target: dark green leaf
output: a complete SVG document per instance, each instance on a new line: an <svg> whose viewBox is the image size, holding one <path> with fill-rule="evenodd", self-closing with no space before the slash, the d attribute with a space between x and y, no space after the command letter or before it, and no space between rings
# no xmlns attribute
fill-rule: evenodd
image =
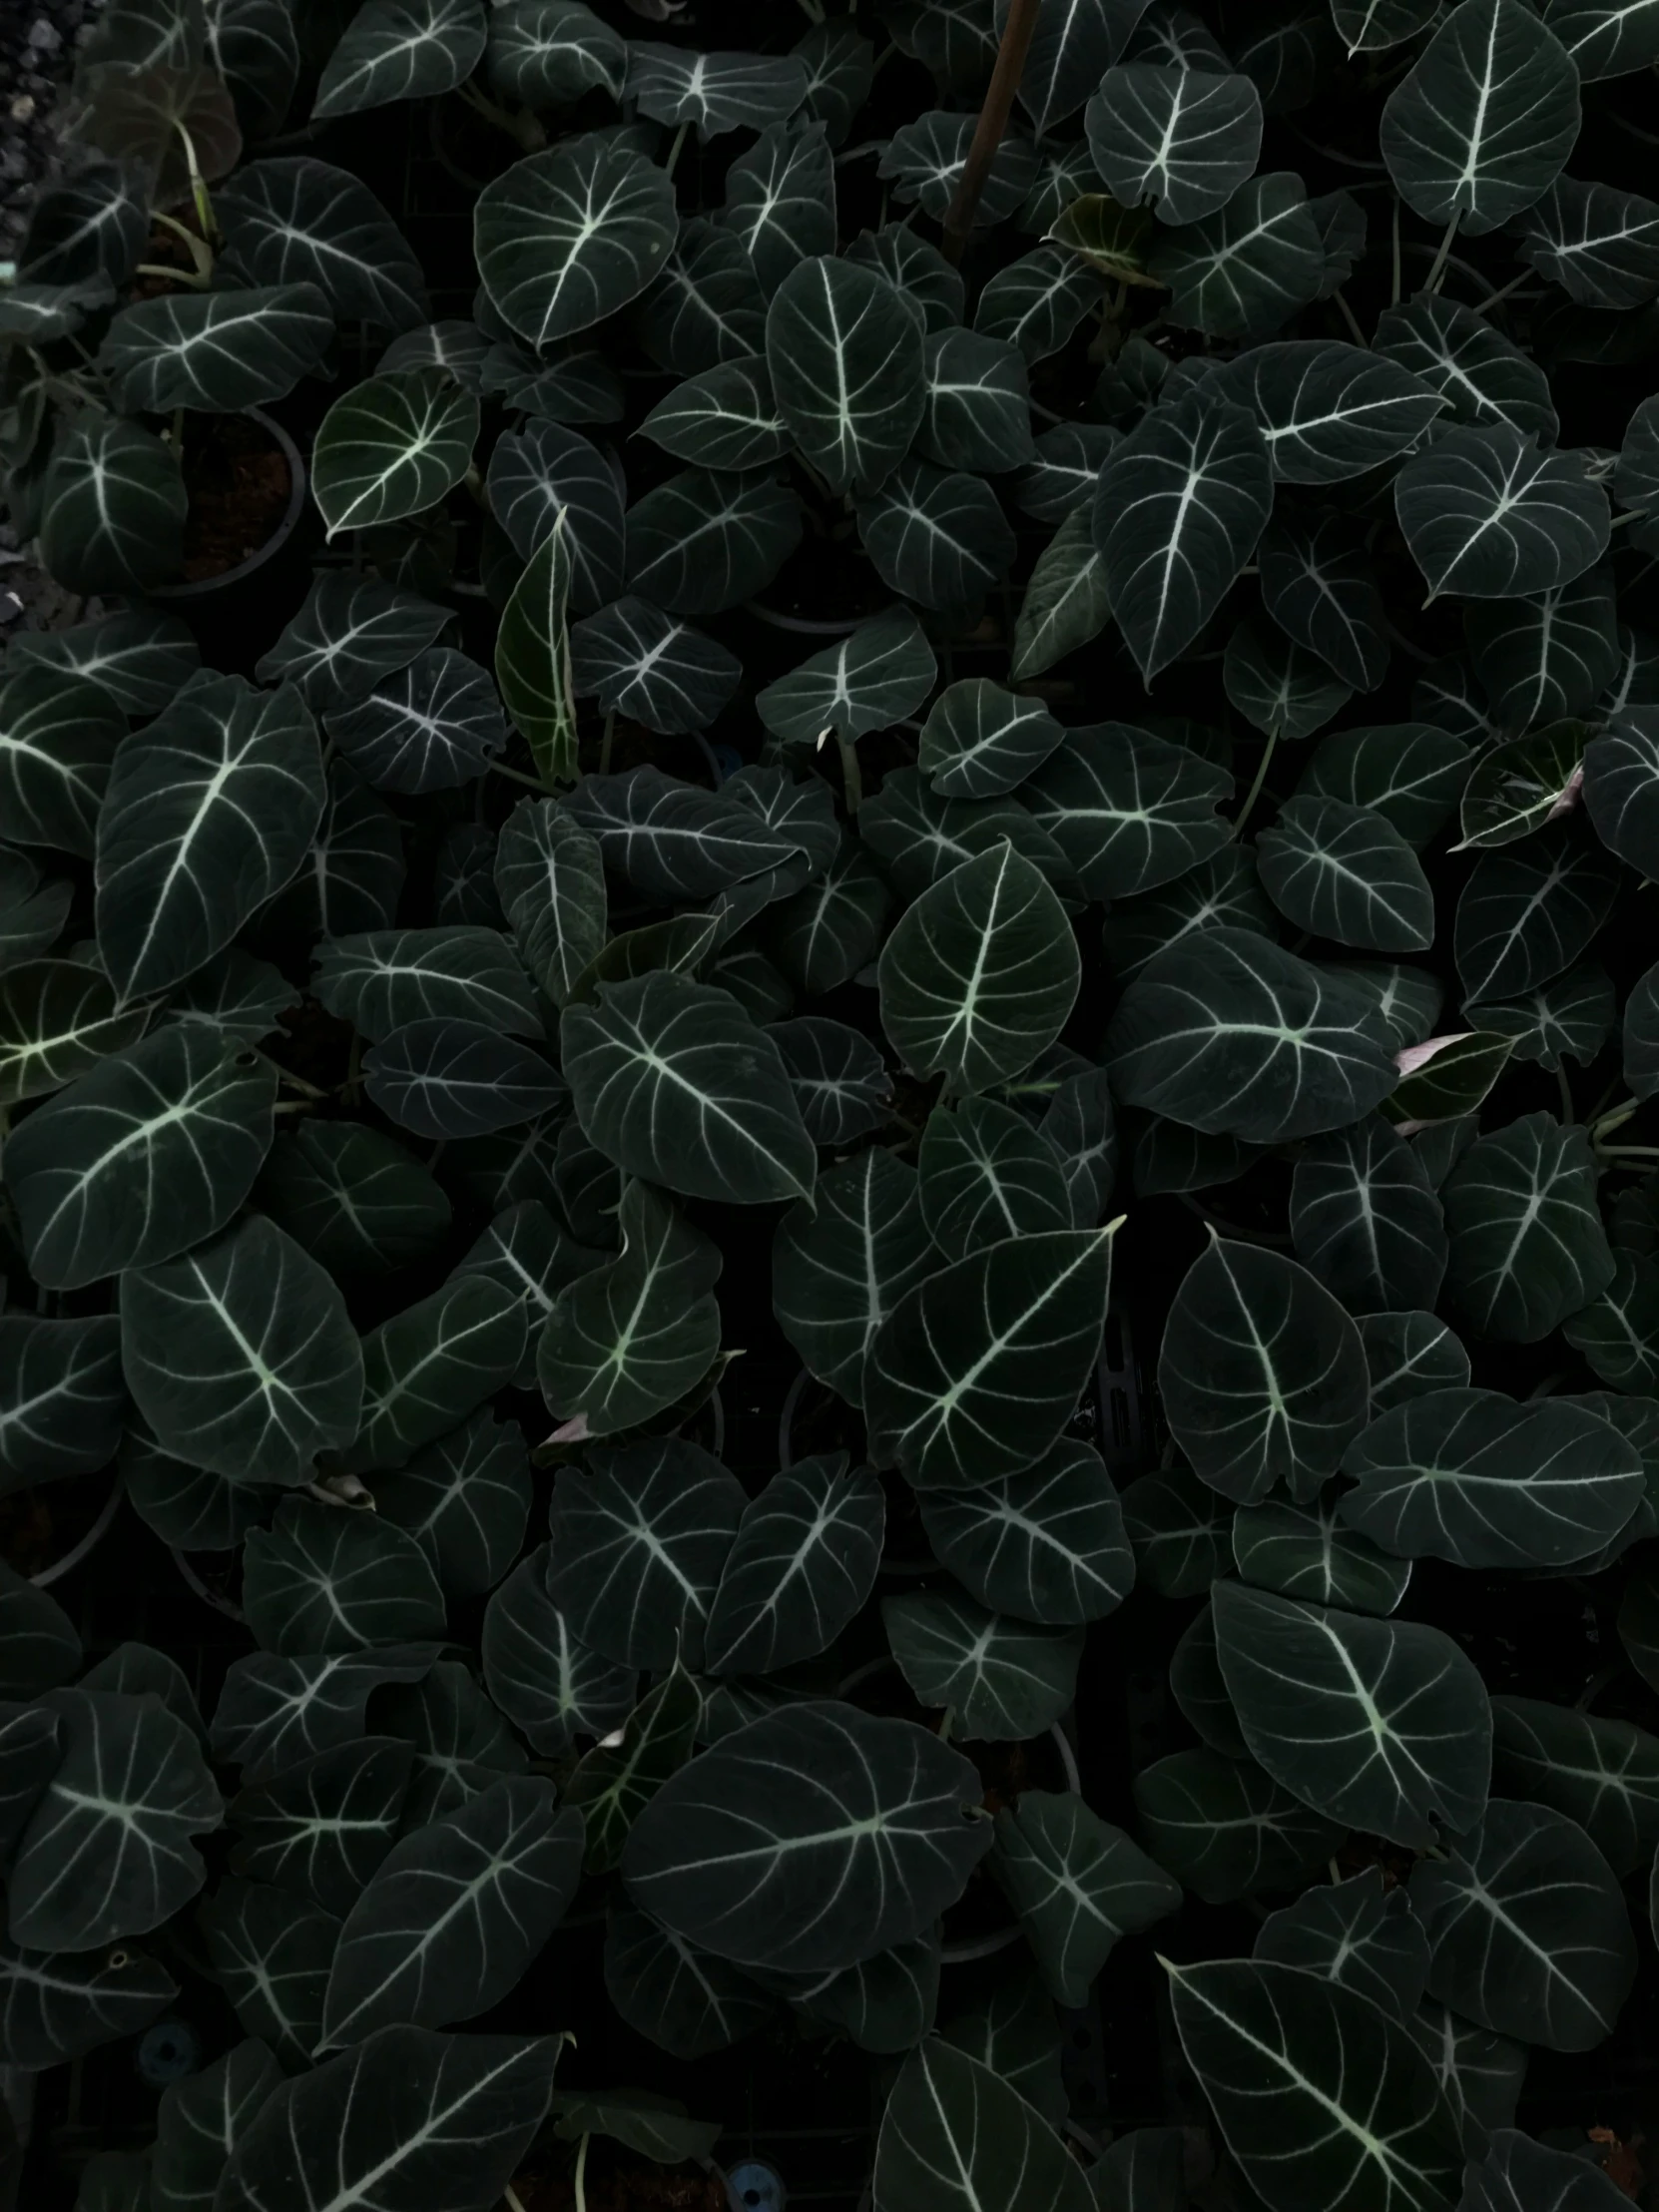
<svg viewBox="0 0 1659 2212"><path fill-rule="evenodd" d="M674 247L678 218L671 179L636 152L603 133L592 133L517 162L485 188L474 204L474 242L479 275L492 304L512 328L539 346L589 327L637 296L656 275Z"/></svg>

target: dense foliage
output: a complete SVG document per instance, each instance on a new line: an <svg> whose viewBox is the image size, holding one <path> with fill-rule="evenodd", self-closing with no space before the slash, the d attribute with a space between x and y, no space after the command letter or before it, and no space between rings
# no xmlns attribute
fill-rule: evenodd
<svg viewBox="0 0 1659 2212"><path fill-rule="evenodd" d="M165 2091L154 2146L93 2161L85 2212L486 2212L535 2161L721 2156L699 2062L786 2034L869 2052L875 2212L1177 2212L1188 2200L1339 2212L1617 2206L1655 1982L1646 1894L1659 1828L1659 408L1654 0L1041 1L1012 116L970 211L958 187L1009 9L986 0L837 0L690 13L546 0L110 0L77 79L79 164L43 193L1 315L0 451L12 515L90 618L13 640L0 672L0 1061L8 1305L0 1324L0 1485L18 1492L118 1473L130 1509L247 1624L206 1725L178 1656L132 1642L88 1664L71 1615L17 1572L0 1585L0 2063L38 2071L140 2031L210 1972L243 2034ZM315 566L301 605L256 591L255 642L181 578L195 439L249 408L275 409L304 450ZM1092 1998L1164 2055L1161 2103L1069 2128L1061 2030ZM459 154L476 268L425 269L395 220L406 102ZM607 2006L656 2069L609 2079ZM779 1452L722 1455L742 1397ZM603 1988L562 1946L603 1923ZM1135 1680L1134 1725L1087 1726Z"/></svg>

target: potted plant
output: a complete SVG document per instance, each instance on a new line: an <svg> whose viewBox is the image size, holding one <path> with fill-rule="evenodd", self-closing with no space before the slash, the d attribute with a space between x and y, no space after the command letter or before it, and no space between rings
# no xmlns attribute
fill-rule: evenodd
<svg viewBox="0 0 1659 2212"><path fill-rule="evenodd" d="M99 1551L87 1615L2 1578L0 2064L106 2063L171 2007L201 2023L204 2062L117 2124L80 2176L36 2126L29 2203L613 2212L815 2187L804 2131L834 2104L851 2211L1454 2207L1626 2203L1638 2189L1659 1798L1659 984L1644 887L1659 877L1659 404L1651 396L1659 222L1639 165L1654 11L1125 5L735 6L720 52L669 11L553 0L272 11L110 0L81 84L92 167L44 194L1 318L9 499L52 570L103 607L0 664L0 1069L8 1306L0 1321L0 1470L112 1480L220 1610L226 1648L187 1674L159 1621L103 1650L121 1576ZM207 427L281 408L315 525L302 605L256 586L234 646L179 610L180 408ZM429 102L491 122L498 175L449 190L474 250L463 278L386 183Z"/></svg>

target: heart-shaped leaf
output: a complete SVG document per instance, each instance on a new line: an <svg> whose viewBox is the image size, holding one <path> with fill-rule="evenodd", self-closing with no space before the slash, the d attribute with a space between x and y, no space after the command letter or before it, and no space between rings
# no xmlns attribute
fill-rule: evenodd
<svg viewBox="0 0 1659 2212"><path fill-rule="evenodd" d="M466 474L479 431L479 400L440 368L416 368L374 376L353 387L331 405L317 432L311 455L311 486L331 539L343 530L384 524L429 510Z"/></svg>
<svg viewBox="0 0 1659 2212"><path fill-rule="evenodd" d="M1165 225L1191 225L1219 211L1255 170L1261 147L1263 125L1261 97L1249 77L1139 61L1108 68L1088 105L1086 121L1091 157L1112 195L1127 207L1151 203Z"/></svg>
<svg viewBox="0 0 1659 2212"><path fill-rule="evenodd" d="M1288 340L1252 347L1216 371L1206 390L1250 409L1260 429L1276 480L1327 485L1360 475L1411 448L1445 403L1425 378L1380 353L1335 340Z"/></svg>
<svg viewBox="0 0 1659 2212"><path fill-rule="evenodd" d="M868 1596L879 1562L885 1503L877 1480L866 1467L848 1471L842 1454L806 1458L777 1474L744 1509L736 1540L726 1558L708 1621L706 1663L713 1674L771 1673L827 1650Z"/></svg>
<svg viewBox="0 0 1659 2212"><path fill-rule="evenodd" d="M1535 203L1549 187L1571 151L1581 123L1577 71L1558 40L1520 0L1460 0L1384 104L1380 143L1395 188L1415 213L1438 225L1457 220L1470 236L1489 232Z"/></svg>
<svg viewBox="0 0 1659 2212"><path fill-rule="evenodd" d="M1094 506L1094 537L1110 607L1146 681L1186 650L1215 611L1254 548L1272 506L1271 473L1267 449L1254 422L1243 409L1195 391L1168 408L1154 411L1112 450L1102 467Z"/></svg>
<svg viewBox="0 0 1659 2212"><path fill-rule="evenodd" d="M1606 551L1610 518L1605 490L1588 476L1580 458L1544 452L1517 430L1504 426L1454 427L1406 462L1395 481L1395 512L1402 532L1433 599L1447 592L1478 599L1505 599L1559 588L1592 567ZM1463 0L1464 7L1485 5L1487 0ZM1518 8L1518 0L1496 0L1496 4Z"/></svg>
<svg viewBox="0 0 1659 2212"><path fill-rule="evenodd" d="M866 1362L877 1332L902 1299L933 1267L936 1256L922 1215L915 1169L878 1146L826 1170L818 1179L812 1204L793 1207L778 1229L773 1256L773 1292L781 1328L810 1370L853 1402L862 1404Z"/></svg>
<svg viewBox="0 0 1659 2212"><path fill-rule="evenodd" d="M1076 1630L1035 1626L996 1615L954 1592L902 1593L882 1601L882 1617L893 1657L920 1706L951 1711L955 1730L964 1740L1019 1741L1050 1729L1073 1702L1083 1640Z"/></svg>
<svg viewBox="0 0 1659 2212"><path fill-rule="evenodd" d="M1207 1747L1172 1754L1140 1772L1134 1779L1134 1798L1144 1839L1163 1868L1207 1903L1227 1903L1252 1894L1298 1887L1330 1853L1344 1832L1340 1827L1309 1809L1251 1761L1234 1759Z"/></svg>
<svg viewBox="0 0 1659 2212"><path fill-rule="evenodd" d="M1443 1860L1420 1860L1409 1878L1411 1904L1425 1925L1430 1944L1429 1993L1470 2020L1556 2051L1591 2050L1607 2036L1635 1976L1636 1951L1628 1915L1616 1879L1599 1851L1576 1823L1545 1807L1494 1799L1475 1830Z"/></svg>
<svg viewBox="0 0 1659 2212"><path fill-rule="evenodd" d="M915 1723L870 1717L842 1703L807 1702L754 1721L691 1762L665 1784L635 1824L623 1856L623 1876L632 1899L681 1936L723 1957L788 1970L839 1967L911 1938L957 1898L991 1841L987 1826L966 1817L981 1793L972 1765Z"/></svg>
<svg viewBox="0 0 1659 2212"><path fill-rule="evenodd" d="M1160 1359L1159 1382L1173 1432L1199 1476L1228 1496L1252 1504L1282 1480L1297 1498L1308 1499L1336 1468L1367 1416L1364 1356L1354 1323L1310 1272L1276 1252L1217 1238L1186 1274L1171 1310Z"/></svg>
<svg viewBox="0 0 1659 2212"><path fill-rule="evenodd" d="M303 376L317 370L333 333L333 316L328 300L315 285L305 282L245 290L167 295L124 308L110 323L98 360L111 379L112 396L125 411L155 413L187 408L215 412L238 412L257 402L283 398Z"/></svg>
<svg viewBox="0 0 1659 2212"><path fill-rule="evenodd" d="M1455 1298L1486 1335L1508 1342L1533 1343L1602 1293L1613 1279L1613 1259L1595 1201L1595 1168L1586 1131L1578 1126L1563 1127L1539 1111L1469 1145L1441 1191L1451 1243L1449 1285Z"/></svg>
<svg viewBox="0 0 1659 2212"><path fill-rule="evenodd" d="M1300 176L1289 171L1257 176L1239 187L1216 214L1156 237L1147 258L1147 275L1171 291L1167 314L1178 325L1218 335L1261 334L1279 327L1293 311L1319 295L1325 272L1324 246Z"/></svg>
<svg viewBox="0 0 1659 2212"><path fill-rule="evenodd" d="M862 1389L872 1459L879 1465L898 1464L914 1488L957 1487L1018 1472L1034 1463L1058 1440L1097 1358L1110 1277L1111 1231L1053 1232L1004 1240L926 1277L896 1304L870 1345Z"/></svg>
<svg viewBox="0 0 1659 2212"><path fill-rule="evenodd" d="M1339 1505L1343 1520L1397 1557L1437 1556L1467 1567L1563 1565L1594 1554L1630 1517L1642 1495L1644 1476L1636 1448L1587 1406L1556 1398L1519 1404L1493 1391L1448 1387L1412 1397L1382 1416L1348 1447L1343 1469L1357 1480Z"/></svg>
<svg viewBox="0 0 1659 2212"><path fill-rule="evenodd" d="M92 422L67 425L56 442L42 482L39 530L42 560L54 578L67 589L84 594L138 592L178 578L183 555L183 528L189 502L176 449L136 424L105 416Z"/></svg>
<svg viewBox="0 0 1659 2212"><path fill-rule="evenodd" d="M324 292L338 321L364 320L382 329L404 331L428 320L429 309L420 266L383 207L353 175L307 156L265 159L242 169L214 194L215 215L225 234L232 267L242 280L258 287L311 282Z"/></svg>
<svg viewBox="0 0 1659 2212"><path fill-rule="evenodd" d="M669 257L679 228L672 184L664 172L625 145L596 133L518 162L484 189L474 205L474 242L479 274L492 304L512 328L540 347L599 322L642 292Z"/></svg>
<svg viewBox="0 0 1659 2212"><path fill-rule="evenodd" d="M1332 1819L1421 1850L1436 1841L1435 1821L1459 1833L1473 1826L1484 1808L1491 1761L1491 1715L1479 1672L1452 1639L1436 1628L1318 1607L1223 1580L1211 1592L1222 1675L1249 1750L1283 1786Z"/></svg>
<svg viewBox="0 0 1659 2212"><path fill-rule="evenodd" d="M348 25L324 66L312 110L313 120L351 114L400 101L435 97L455 89L471 75L487 43L485 13L478 0L367 0Z"/></svg>
<svg viewBox="0 0 1659 2212"><path fill-rule="evenodd" d="M1020 1917L1047 1991L1063 2006L1084 1997L1122 1936L1140 1931L1178 1909L1181 1889L1122 1832L1099 1818L1075 1793L1022 1792L1016 1806L997 1811L991 1868Z"/></svg>

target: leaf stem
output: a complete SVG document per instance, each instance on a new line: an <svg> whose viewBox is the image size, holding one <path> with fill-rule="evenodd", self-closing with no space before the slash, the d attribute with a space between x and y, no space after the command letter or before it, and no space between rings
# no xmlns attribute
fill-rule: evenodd
<svg viewBox="0 0 1659 2212"><path fill-rule="evenodd" d="M1400 202L1396 193L1393 200L1391 223L1392 267L1390 304L1396 306L1400 303L1402 287L1402 274L1400 228Z"/></svg>
<svg viewBox="0 0 1659 2212"><path fill-rule="evenodd" d="M616 708L607 710L602 734L598 774L610 774L616 717Z"/></svg>
<svg viewBox="0 0 1659 2212"><path fill-rule="evenodd" d="M1240 837L1264 786L1268 771L1274 757L1280 731L1276 724L1270 731L1257 772L1238 816L1235 821L1231 834L1235 840Z"/></svg>
<svg viewBox="0 0 1659 2212"><path fill-rule="evenodd" d="M1038 18L1041 0L1011 0L991 80L981 107L967 155L944 220L942 250L950 264L959 264L972 228L973 216L1008 122Z"/></svg>
<svg viewBox="0 0 1659 2212"><path fill-rule="evenodd" d="M1569 1126L1575 1123L1577 1117L1569 1079L1566 1070L1564 1062L1559 1062L1555 1071L1558 1083L1563 1125Z"/></svg>
<svg viewBox="0 0 1659 2212"><path fill-rule="evenodd" d="M847 738L837 731L835 737L842 770L844 798L849 816L856 816L862 800L861 772L856 751L855 741Z"/></svg>
<svg viewBox="0 0 1659 2212"><path fill-rule="evenodd" d="M1356 343L1369 349L1369 343L1357 318L1342 289L1340 287L1333 295L1336 304L1344 317Z"/></svg>
<svg viewBox="0 0 1659 2212"><path fill-rule="evenodd" d="M581 2136L575 2169L574 2188L575 2212L587 2212L585 2189L585 2173L589 2144L592 2136L585 2131Z"/></svg>
<svg viewBox="0 0 1659 2212"><path fill-rule="evenodd" d="M1451 248L1459 227L1461 209L1454 209L1446 228L1425 281L1424 289L1431 294L1440 288Z"/></svg>
<svg viewBox="0 0 1659 2212"><path fill-rule="evenodd" d="M682 150L691 126L689 120L681 124L672 143L665 167L665 173L669 178L673 177Z"/></svg>

